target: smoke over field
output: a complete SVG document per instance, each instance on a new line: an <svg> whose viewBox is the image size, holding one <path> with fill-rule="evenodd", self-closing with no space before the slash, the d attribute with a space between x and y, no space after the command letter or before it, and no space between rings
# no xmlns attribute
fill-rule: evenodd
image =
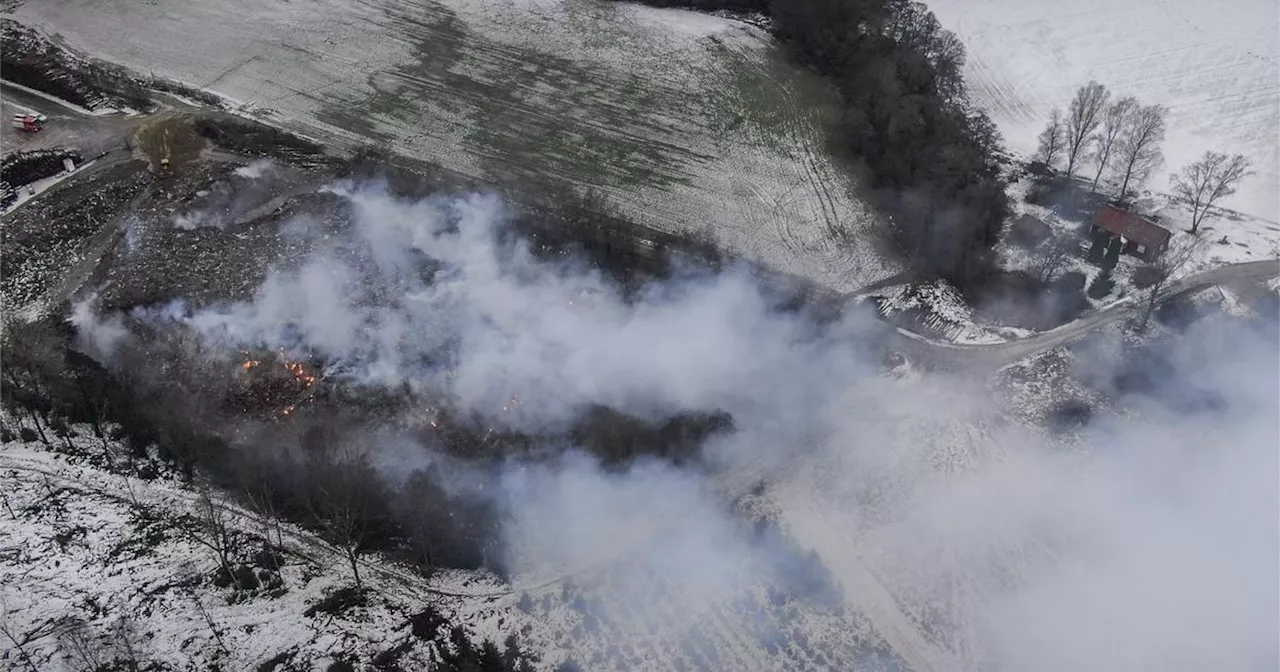
<svg viewBox="0 0 1280 672"><path fill-rule="evenodd" d="M315 251L302 262L274 268L250 301L217 305L164 304L111 317L81 306L74 317L83 347L124 373L143 347L138 332L175 334L192 369L220 371L226 387L249 370L278 369L290 412L228 432L284 454L355 442L405 521L430 514L401 495L417 475L431 473L448 495L489 510L494 524L482 545L483 564L501 567L530 602L519 607L539 624L524 640L553 663L571 657L600 668L782 668L1122 670L1274 669L1277 662L1276 340L1274 327L1208 321L1160 348L1164 369L1138 392L1129 391L1124 361L1094 362L1087 374L1123 411L1094 420L1074 442L1013 421L984 382L929 373L899 378L883 376L873 355L877 326L855 316L820 323L801 310L785 310L742 273L687 271L628 293L578 261L543 261L506 226L502 201L484 194L404 200L375 184L346 183L328 190L350 220L348 229L320 231L299 219L285 229ZM286 439L322 426L338 395L374 399L339 441ZM678 456L659 449L682 441L691 447ZM209 411L209 422L231 422L228 413Z"/></svg>

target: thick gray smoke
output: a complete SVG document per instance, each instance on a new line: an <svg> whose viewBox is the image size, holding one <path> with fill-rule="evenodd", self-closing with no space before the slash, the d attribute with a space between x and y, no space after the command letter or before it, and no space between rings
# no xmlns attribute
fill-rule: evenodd
<svg viewBox="0 0 1280 672"><path fill-rule="evenodd" d="M1199 326L1170 347L1169 367L1144 394L1119 400L1124 412L1095 422L1075 444L1013 421L984 381L927 374L901 379L883 377L861 352L862 325L851 319L822 329L793 314L778 313L753 283L734 272L658 285L627 301L599 275L574 265L540 262L502 230L503 204L491 196L400 201L376 187L344 185L334 191L350 204L354 235L311 240L318 252L300 266L274 270L251 301L193 311L179 304L148 310L143 317L176 319L226 348L267 347L307 353L331 363L329 375L376 388L422 390L516 430L560 429L593 403L652 419L683 411L723 410L734 416L734 430L704 447L711 470L695 471L644 460L622 470L606 470L572 450L556 460L508 465L501 480L506 547L518 585L569 574L581 585L604 571L612 584L590 607L624 633L645 610L661 612L670 631L680 633L714 613L722 624L742 623L744 641L775 628L759 616L727 617L742 596L815 569L788 564L785 547L746 533L731 500L780 523L800 556L815 552L850 617L813 638L853 637L850 622L865 623L912 668L1021 670L1275 670L1277 660L1277 365L1275 335L1221 322ZM827 622L798 611L786 627L818 627ZM643 642L657 647L664 637L646 620ZM107 346L121 338L116 322L100 335ZM395 464L406 465L403 445L395 446ZM639 610L618 596L651 603Z"/></svg>

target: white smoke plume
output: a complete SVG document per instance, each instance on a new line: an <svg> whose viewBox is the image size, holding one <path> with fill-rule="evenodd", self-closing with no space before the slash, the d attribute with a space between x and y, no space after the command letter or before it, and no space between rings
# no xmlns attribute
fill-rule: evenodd
<svg viewBox="0 0 1280 672"><path fill-rule="evenodd" d="M281 183L277 164L267 159L261 159L234 169L223 179L196 193L196 199L188 210L174 214L171 221L175 229L190 231L205 228L223 230L236 223L237 219L263 200L265 194L271 194L279 189Z"/></svg>
<svg viewBox="0 0 1280 672"><path fill-rule="evenodd" d="M491 195L402 201L369 184L335 187L351 208L353 235L313 241L319 250L301 266L274 270L251 301L194 310L178 303L137 313L148 319L178 321L226 348L262 347L310 354L331 364L329 374L374 387L426 390L506 427L534 431L561 428L594 403L652 419L683 411L723 410L734 417L734 429L706 445L706 471L644 461L609 471L571 450L555 460L507 464L501 479L506 549L516 577L590 576L604 566L614 587L590 608L625 632L637 616L616 595L657 602L676 632L712 612L758 641L767 628L758 616L724 617L757 588L813 569L790 567L786 550L748 535L729 503L748 500L783 526L800 555L814 552L854 620L835 620L840 629L865 622L913 668L1016 670L1263 670L1277 667L1277 508L1277 364L1275 334L1209 320L1169 346L1171 369L1159 377L1155 391L1118 400L1125 413L1094 421L1078 445L1012 421L983 381L929 373L903 381L880 376L860 345L867 326L852 319L822 328L795 314L777 312L754 283L734 272L658 284L627 300L601 276L574 264L537 261L524 243L504 233L502 202ZM397 444L393 462L404 470L412 450ZM655 573L667 589L646 594Z"/></svg>

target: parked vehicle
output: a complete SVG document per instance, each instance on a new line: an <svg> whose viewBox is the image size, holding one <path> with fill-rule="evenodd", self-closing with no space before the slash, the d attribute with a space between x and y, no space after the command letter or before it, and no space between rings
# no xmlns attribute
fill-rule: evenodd
<svg viewBox="0 0 1280 672"><path fill-rule="evenodd" d="M46 115L38 113L20 113L13 116L11 124L14 128L29 132L39 132L42 128L44 123L47 119Z"/></svg>

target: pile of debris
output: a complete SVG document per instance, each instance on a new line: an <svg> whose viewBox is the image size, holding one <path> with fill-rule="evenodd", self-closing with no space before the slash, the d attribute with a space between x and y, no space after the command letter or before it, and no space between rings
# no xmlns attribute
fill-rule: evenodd
<svg viewBox="0 0 1280 672"><path fill-rule="evenodd" d="M72 169L84 161L81 153L74 149L55 148L16 152L6 155L0 162L0 181L8 185L15 190L30 183L53 176L68 169L66 163L70 159Z"/></svg>

